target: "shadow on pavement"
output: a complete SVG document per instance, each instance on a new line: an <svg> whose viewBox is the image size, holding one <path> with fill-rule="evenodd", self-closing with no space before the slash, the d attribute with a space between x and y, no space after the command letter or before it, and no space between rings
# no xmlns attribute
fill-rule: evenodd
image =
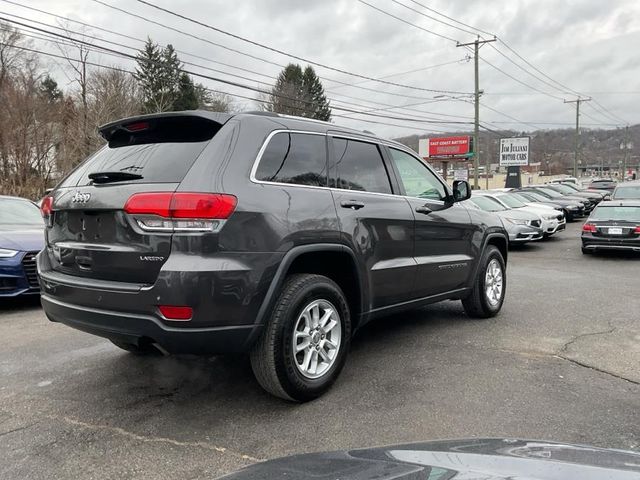
<svg viewBox="0 0 640 480"><path fill-rule="evenodd" d="M0 298L0 312L8 312L17 310L34 309L41 309L40 295L28 295L26 296L15 297L7 298Z"/></svg>

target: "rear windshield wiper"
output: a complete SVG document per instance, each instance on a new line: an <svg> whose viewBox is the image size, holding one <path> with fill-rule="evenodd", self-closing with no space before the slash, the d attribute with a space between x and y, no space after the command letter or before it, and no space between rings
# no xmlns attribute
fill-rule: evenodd
<svg viewBox="0 0 640 480"><path fill-rule="evenodd" d="M142 175L127 172L119 171L106 171L104 172L95 172L88 175L88 178L92 180L93 182L98 184L116 182L130 180L136 180L144 178Z"/></svg>

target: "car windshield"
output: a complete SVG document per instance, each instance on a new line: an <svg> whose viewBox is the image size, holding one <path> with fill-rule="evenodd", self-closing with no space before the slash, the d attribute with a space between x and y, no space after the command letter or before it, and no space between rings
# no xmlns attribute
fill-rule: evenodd
<svg viewBox="0 0 640 480"><path fill-rule="evenodd" d="M497 195L498 200L505 204L511 208L519 208L526 207L526 204L512 194Z"/></svg>
<svg viewBox="0 0 640 480"><path fill-rule="evenodd" d="M632 186L617 187L613 195L613 199L640 199L640 185L636 185Z"/></svg>
<svg viewBox="0 0 640 480"><path fill-rule="evenodd" d="M524 204L530 203L532 200L531 196L527 195L523 193L519 192L520 193L510 193L509 196L518 200Z"/></svg>
<svg viewBox="0 0 640 480"><path fill-rule="evenodd" d="M577 192L581 191L581 189L574 185L570 183L564 183L561 185L569 189L573 192Z"/></svg>
<svg viewBox="0 0 640 480"><path fill-rule="evenodd" d="M557 184L552 187L554 187L553 189L562 193L567 194L571 194L575 193L575 190L573 190L565 185Z"/></svg>
<svg viewBox="0 0 640 480"><path fill-rule="evenodd" d="M605 220L627 221L640 224L640 206L600 205L590 214L590 220L600 221Z"/></svg>
<svg viewBox="0 0 640 480"><path fill-rule="evenodd" d="M542 188L535 189L537 190L551 198L560 198L564 195L550 188L540 187Z"/></svg>
<svg viewBox="0 0 640 480"><path fill-rule="evenodd" d="M38 207L28 200L15 198L0 198L0 227L15 226L43 226L43 220Z"/></svg>
<svg viewBox="0 0 640 480"><path fill-rule="evenodd" d="M470 199L471 203L472 202L481 209L485 211L492 212L503 211L508 210L504 206L494 199L486 196L475 196Z"/></svg>

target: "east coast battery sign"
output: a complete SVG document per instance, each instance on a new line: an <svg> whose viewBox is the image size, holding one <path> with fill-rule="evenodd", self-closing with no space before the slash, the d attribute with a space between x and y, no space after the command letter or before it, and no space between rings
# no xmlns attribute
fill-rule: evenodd
<svg viewBox="0 0 640 480"><path fill-rule="evenodd" d="M517 137L513 138L504 138L500 140L500 151L499 160L500 166L525 166L529 164L530 138L528 137Z"/></svg>
<svg viewBox="0 0 640 480"><path fill-rule="evenodd" d="M470 156L472 149L472 145L469 136L458 136L454 137L444 137L425 139L419 139L419 153L422 158L457 158Z"/></svg>

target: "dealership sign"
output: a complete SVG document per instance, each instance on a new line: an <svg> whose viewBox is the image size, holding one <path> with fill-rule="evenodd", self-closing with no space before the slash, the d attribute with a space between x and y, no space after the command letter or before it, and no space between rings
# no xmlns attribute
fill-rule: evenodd
<svg viewBox="0 0 640 480"><path fill-rule="evenodd" d="M419 140L419 155L424 158L438 157L442 158L459 157L466 157L470 155L471 151L471 142L469 136L458 136L454 137L443 137Z"/></svg>
<svg viewBox="0 0 640 480"><path fill-rule="evenodd" d="M500 166L508 167L511 166L525 166L529 164L530 137L517 137L515 138L504 138L500 140L500 150L499 159Z"/></svg>

